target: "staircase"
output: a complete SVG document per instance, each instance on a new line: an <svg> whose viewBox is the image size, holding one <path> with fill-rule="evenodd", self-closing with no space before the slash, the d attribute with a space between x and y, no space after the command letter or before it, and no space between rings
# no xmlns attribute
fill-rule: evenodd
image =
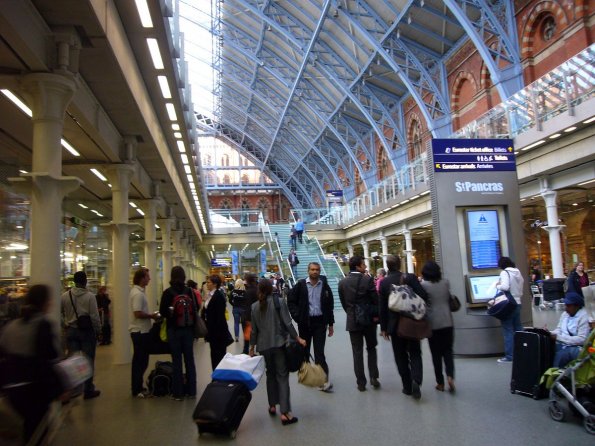
<svg viewBox="0 0 595 446"><path fill-rule="evenodd" d="M300 262L296 269L297 276L296 280L307 278L307 267L310 262L318 262L321 266L321 274L326 275L328 283L332 291L335 304L335 310L341 308L338 293L338 283L344 276L342 271L334 259L325 259L323 252L315 237L310 237L304 232L302 245L297 241L296 253ZM288 265L288 258L291 248L290 234L291 224L270 224L269 227L273 240L276 236L281 252L281 257L285 265Z"/></svg>

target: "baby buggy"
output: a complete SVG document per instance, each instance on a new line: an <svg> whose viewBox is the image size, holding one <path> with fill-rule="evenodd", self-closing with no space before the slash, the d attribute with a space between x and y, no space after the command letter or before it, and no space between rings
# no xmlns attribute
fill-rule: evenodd
<svg viewBox="0 0 595 446"><path fill-rule="evenodd" d="M549 412L552 419L556 421L564 421L569 411L583 417L583 423L586 430L591 434L595 435L595 328L590 334L577 359L573 361L564 369L550 369L546 371L543 378L546 383L546 387L550 389ZM568 400L568 408L563 403L563 399Z"/></svg>

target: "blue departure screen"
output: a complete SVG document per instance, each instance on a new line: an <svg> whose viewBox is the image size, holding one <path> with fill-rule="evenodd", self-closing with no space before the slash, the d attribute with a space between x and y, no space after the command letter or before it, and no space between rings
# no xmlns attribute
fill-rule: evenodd
<svg viewBox="0 0 595 446"><path fill-rule="evenodd" d="M496 210L469 210L467 213L467 223L469 231L469 238L472 269L484 269L497 268L498 262L501 255L500 237L498 221L498 214Z"/></svg>

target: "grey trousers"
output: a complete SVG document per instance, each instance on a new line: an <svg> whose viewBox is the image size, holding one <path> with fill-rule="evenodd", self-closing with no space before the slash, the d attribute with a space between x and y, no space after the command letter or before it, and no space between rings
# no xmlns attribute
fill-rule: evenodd
<svg viewBox="0 0 595 446"><path fill-rule="evenodd" d="M354 367L354 371L356 376L357 384L365 386L367 382L364 369L363 348L364 339L365 339L368 359L368 368L370 379L379 379L379 374L377 362L377 353L376 348L378 341L377 342L376 323L359 331L349 331L352 348Z"/></svg>
<svg viewBox="0 0 595 446"><path fill-rule="evenodd" d="M267 393L269 406L275 406L279 404L281 413L286 413L291 412L289 378L289 372L287 366L285 352L282 347L276 347L260 352L265 359L267 383Z"/></svg>

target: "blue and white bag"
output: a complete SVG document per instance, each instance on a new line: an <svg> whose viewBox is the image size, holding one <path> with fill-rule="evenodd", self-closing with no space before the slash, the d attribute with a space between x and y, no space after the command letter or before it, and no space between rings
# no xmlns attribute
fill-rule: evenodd
<svg viewBox="0 0 595 446"><path fill-rule="evenodd" d="M254 390L258 384L265 371L265 364L263 356L257 356L251 357L245 354L233 355L227 352L226 354L212 373L212 380L225 381L240 382L246 385L249 390Z"/></svg>

